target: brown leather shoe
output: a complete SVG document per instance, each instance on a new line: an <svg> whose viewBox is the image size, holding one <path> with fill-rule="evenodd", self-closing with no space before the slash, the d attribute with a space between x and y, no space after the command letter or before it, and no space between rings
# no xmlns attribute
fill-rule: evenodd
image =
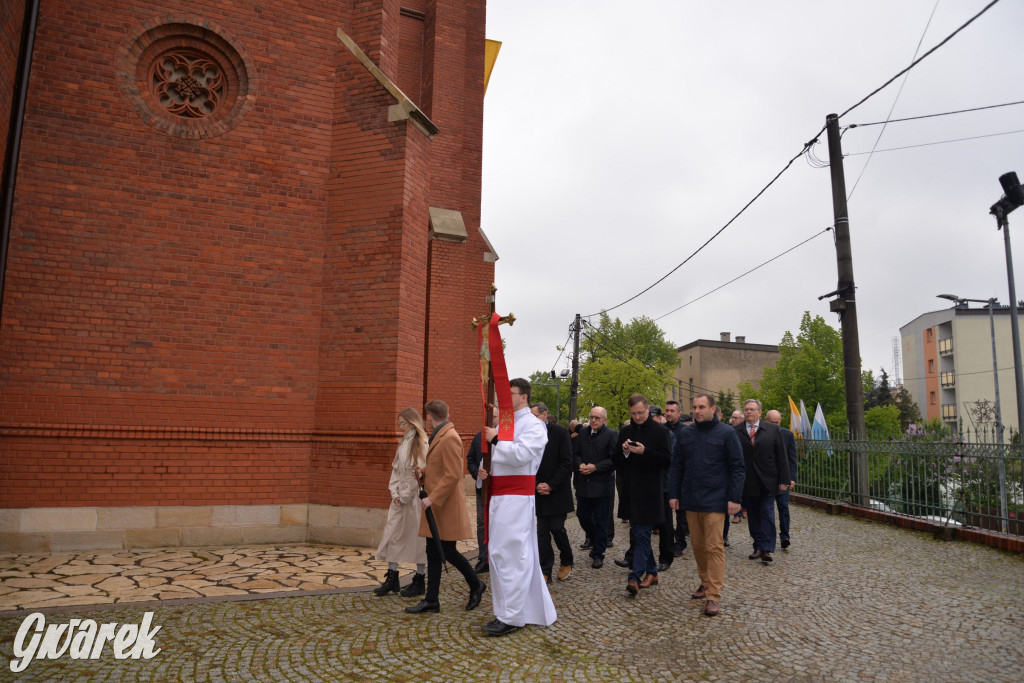
<svg viewBox="0 0 1024 683"><path fill-rule="evenodd" d="M704 612L707 616L711 617L715 616L719 614L719 606L717 601L711 600L707 600L705 607Z"/></svg>
<svg viewBox="0 0 1024 683"><path fill-rule="evenodd" d="M640 588L649 588L657 585L659 580L657 575L650 574L646 574L643 580L639 584Z"/></svg>
<svg viewBox="0 0 1024 683"><path fill-rule="evenodd" d="M627 589L626 587L627 592L634 596L638 594L639 590L639 584L634 580L629 580L627 583Z"/></svg>
<svg viewBox="0 0 1024 683"><path fill-rule="evenodd" d="M695 600L704 599L706 598L706 588L702 583L692 594L691 598Z"/></svg>
<svg viewBox="0 0 1024 683"><path fill-rule="evenodd" d="M557 575L557 579L560 581L564 581L568 579L572 571L572 565L560 565Z"/></svg>
<svg viewBox="0 0 1024 683"><path fill-rule="evenodd" d="M747 559L754 560L759 559L764 551L760 550L754 550L754 552L749 555Z"/></svg>

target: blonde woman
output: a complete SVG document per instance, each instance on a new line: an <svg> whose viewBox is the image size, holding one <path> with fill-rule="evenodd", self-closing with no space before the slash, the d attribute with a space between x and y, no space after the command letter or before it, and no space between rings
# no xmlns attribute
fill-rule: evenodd
<svg viewBox="0 0 1024 683"><path fill-rule="evenodd" d="M407 408L398 414L398 427L403 433L393 462L389 488L392 500L380 543L376 553L376 560L389 562L385 581L373 592L380 597L392 592L399 592L398 562L416 563L416 571L411 584L399 593L404 597L413 597L425 594L426 547L418 534L422 508L419 496L419 483L415 473L416 468L424 468L428 441L421 415L414 408Z"/></svg>

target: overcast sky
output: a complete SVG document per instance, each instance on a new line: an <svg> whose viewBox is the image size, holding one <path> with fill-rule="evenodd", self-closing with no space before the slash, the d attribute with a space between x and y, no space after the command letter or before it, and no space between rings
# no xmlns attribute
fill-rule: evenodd
<svg viewBox="0 0 1024 683"><path fill-rule="evenodd" d="M925 54L988 3L974 0L859 0L855 2L697 2L689 0L488 0L487 37L503 43L485 98L482 227L497 250L498 311L518 318L513 328L504 328L509 371L515 376L567 367L568 354L557 360L575 313L590 315L622 303L676 267L750 201L823 126L827 113L842 113L910 64L918 47ZM948 306L936 293L1009 302L1003 239L987 209L1002 195L998 177L1011 169L1024 179L1024 132L873 154L867 159L883 126L850 128L843 141L863 368L892 372L892 338L919 314ZM836 289L837 269L831 231L728 286L668 316L664 315L820 232L833 223L829 170L813 168L802 156L756 203L699 254L653 290L609 314L625 321L643 315L654 318L676 346L730 332L752 343L777 344L786 330L797 331L804 310L840 325L820 296ZM839 120L847 126L1024 100L1024 1L1003 0L915 68ZM878 150L1024 130L1024 104L990 110L887 125ZM1019 298L1024 298L1024 208L1010 216ZM825 133L813 153L828 161Z"/></svg>

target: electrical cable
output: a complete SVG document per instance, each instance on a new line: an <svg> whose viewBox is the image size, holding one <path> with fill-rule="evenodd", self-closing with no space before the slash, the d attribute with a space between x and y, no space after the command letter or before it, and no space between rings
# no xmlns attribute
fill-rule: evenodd
<svg viewBox="0 0 1024 683"><path fill-rule="evenodd" d="M729 285L802 246L821 235L833 229L831 225L816 233L810 237L769 259L742 274L694 299L687 302L667 313L653 319L655 322L670 315Z"/></svg>
<svg viewBox="0 0 1024 683"><path fill-rule="evenodd" d="M569 330L566 342L564 343L556 360L552 366L551 370L553 371L564 354L569 342L573 335L574 331L575 322L569 325Z"/></svg>
<svg viewBox="0 0 1024 683"><path fill-rule="evenodd" d="M979 111L1017 105L1024 104L1024 100L958 110L903 118L895 119L888 119L884 121L864 123L860 124L850 124L845 128L854 128L910 121Z"/></svg>
<svg viewBox="0 0 1024 683"><path fill-rule="evenodd" d="M915 60L907 67L896 74L891 78L838 116L839 120L843 117L885 88L902 75L907 72L948 42L956 35L980 17L1001 0L993 0L976 14L940 42L919 58Z"/></svg>
<svg viewBox="0 0 1024 683"><path fill-rule="evenodd" d="M873 154L885 132L887 124L882 127L875 141L870 154L862 167L858 176L847 196L847 201L849 201L863 176L869 164ZM935 4L920 38L912 57L912 62L916 59L926 34L939 4L939 0L936 0ZM904 87L909 77L909 70L904 76L886 118L891 117Z"/></svg>
<svg viewBox="0 0 1024 683"><path fill-rule="evenodd" d="M817 135L814 140L807 142L799 153L790 159L782 169L750 200L726 223L683 261L677 265L667 273L649 286L635 295L616 305L596 313L588 314L587 318L614 310L634 300L649 291L669 277L699 253L731 225L735 221L777 181L792 165L797 159L805 154L807 147L817 141Z"/></svg>
<svg viewBox="0 0 1024 683"><path fill-rule="evenodd" d="M958 142L1022 133L1024 129L1016 130L955 139L918 144L877 150L872 151L882 153L883 152L896 151ZM856 156L873 153L871 152L858 152L854 153L847 153L843 156Z"/></svg>

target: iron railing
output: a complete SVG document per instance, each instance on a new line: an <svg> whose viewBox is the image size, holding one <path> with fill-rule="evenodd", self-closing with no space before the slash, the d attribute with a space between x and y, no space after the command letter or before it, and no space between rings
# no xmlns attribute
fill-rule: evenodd
<svg viewBox="0 0 1024 683"><path fill-rule="evenodd" d="M850 465L851 453L864 454L868 462L870 506L880 511L928 519L949 526L967 526L1024 536L1024 460L1021 444L1001 444L990 434L942 435L911 430L907 433L872 437L860 441L834 437L828 440L798 439L799 469L797 492L805 495L852 504Z"/></svg>

